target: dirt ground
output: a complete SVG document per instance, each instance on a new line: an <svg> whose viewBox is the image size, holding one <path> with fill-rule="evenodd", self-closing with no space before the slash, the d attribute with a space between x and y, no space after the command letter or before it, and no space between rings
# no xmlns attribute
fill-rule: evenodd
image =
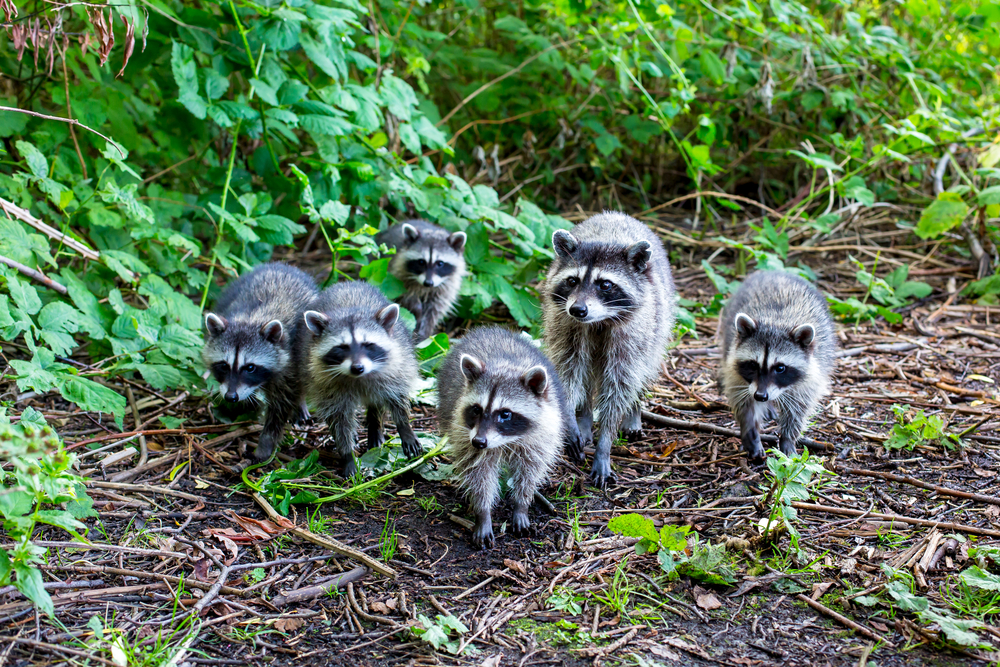
<svg viewBox="0 0 1000 667"><path fill-rule="evenodd" d="M99 516L87 520L92 547L68 545L65 533L51 531L46 581L52 582L58 621L42 618L14 591L0 597L0 665L121 664L114 642L126 643L129 664L305 665L709 665L968 665L989 663L1000 640L995 600L963 585L958 575L976 562L969 549L996 544L1000 533L998 398L1000 343L988 306L969 305L948 290L948 278L966 281L968 269L931 265L910 274L935 286L935 293L907 310L900 326L840 324L842 350L832 395L807 434L831 475L797 508L801 553L792 552L787 533L762 539L760 524L771 508L772 481L765 466L748 467L737 438L717 430L736 427L715 386L714 319L698 319L698 338L687 337L669 355L663 379L647 399L642 440L620 443L612 453L619 481L602 493L585 484L587 470L562 462L543 491L554 509L532 508L533 537L515 538L503 533L511 514L506 506L493 515L498 546L486 552L470 548L467 511L456 485L405 472L372 493L316 505L292 505L290 521L382 561L394 533L397 547L387 564L399 574L395 580L365 571L348 586L295 601L307 588L332 582L358 564L273 522L226 466L237 461L240 447L254 442L253 427L216 424L204 398L165 396L144 401L142 422L161 411L188 419L181 428L164 433L146 429L149 463L99 466L95 454L80 462ZM702 543L724 543L733 584L714 585L683 576L670 580L653 554L636 554L633 541L609 533L609 519L638 512L660 525L690 526ZM961 648L886 592L888 566L900 572L914 594L956 619L977 619L980 646ZM964 433L961 447L930 441L890 451L884 444L895 421L894 403L941 418L948 433ZM121 438L88 416L71 413L49 396L27 402L58 424L68 447L80 454ZM451 643L436 650L410 628L436 616L458 618L467 630L440 638ZM675 275L681 297L706 304L715 293L695 261ZM298 430L284 455L300 459L325 441L325 428L312 423ZM846 270L821 275L820 288L850 295ZM417 431L435 432L433 408L419 406L414 417ZM328 472L298 482L332 483ZM447 462L437 456L423 473Z"/></svg>

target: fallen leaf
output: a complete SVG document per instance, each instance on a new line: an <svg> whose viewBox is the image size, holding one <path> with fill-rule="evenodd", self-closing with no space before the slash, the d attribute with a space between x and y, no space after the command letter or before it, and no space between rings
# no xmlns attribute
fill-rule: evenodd
<svg viewBox="0 0 1000 667"><path fill-rule="evenodd" d="M403 497L411 496L415 495L415 490L411 488L409 489L405 489L398 491L396 495Z"/></svg>
<svg viewBox="0 0 1000 667"><path fill-rule="evenodd" d="M395 598L389 598L385 603L386 607L391 610L395 610L398 605L398 600Z"/></svg>
<svg viewBox="0 0 1000 667"><path fill-rule="evenodd" d="M973 467L973 472L977 475L984 478L991 478L995 477L997 473L995 471L991 471L976 467Z"/></svg>
<svg viewBox="0 0 1000 667"><path fill-rule="evenodd" d="M994 518L1000 517L1000 507L993 505L988 505L984 512L987 517Z"/></svg>
<svg viewBox="0 0 1000 667"><path fill-rule="evenodd" d="M868 620L869 624L873 627L881 632L888 632L889 628L885 625L876 621Z"/></svg>
<svg viewBox="0 0 1000 667"><path fill-rule="evenodd" d="M196 579L204 581L208 580L209 567L212 563L210 559L206 558L194 561L193 565L194 571L191 576Z"/></svg>
<svg viewBox="0 0 1000 667"><path fill-rule="evenodd" d="M236 543L228 537L224 535L217 534L213 536L217 539L229 550L231 557L223 561L226 566L232 565L236 560L239 554L239 549Z"/></svg>
<svg viewBox="0 0 1000 667"><path fill-rule="evenodd" d="M226 528L209 528L202 531L202 534L208 537L223 536L236 543L241 543L248 544L256 541L253 536L233 528L228 527Z"/></svg>
<svg viewBox="0 0 1000 667"><path fill-rule="evenodd" d="M305 625L305 619L294 617L283 617L275 620L273 625L276 630L287 633L296 631L300 628Z"/></svg>
<svg viewBox="0 0 1000 667"><path fill-rule="evenodd" d="M376 601L370 605L372 610L380 614L385 615L389 614L390 610L384 602Z"/></svg>
<svg viewBox="0 0 1000 667"><path fill-rule="evenodd" d="M504 559L504 565L514 571L522 575L526 575L527 573L525 567L520 562L509 559Z"/></svg>
<svg viewBox="0 0 1000 667"><path fill-rule="evenodd" d="M710 661L715 662L717 661L700 647L692 643L676 638L665 638L661 641L671 646L688 652Z"/></svg>
<svg viewBox="0 0 1000 667"><path fill-rule="evenodd" d="M195 476L195 489L206 489L210 487L208 483L201 479Z"/></svg>
<svg viewBox="0 0 1000 667"><path fill-rule="evenodd" d="M812 589L811 600L819 600L834 584L834 582L823 582L821 583L816 583L812 584Z"/></svg>
<svg viewBox="0 0 1000 667"><path fill-rule="evenodd" d="M965 377L968 380L976 380L990 384L994 384L994 379L981 375L977 374L971 374Z"/></svg>
<svg viewBox="0 0 1000 667"><path fill-rule="evenodd" d="M707 591L699 587L695 587L694 592L697 605L706 611L710 611L722 607L722 603L718 599L711 591Z"/></svg>
<svg viewBox="0 0 1000 667"><path fill-rule="evenodd" d="M481 663L480 667L499 667L502 656L502 654L498 654L487 658Z"/></svg>
<svg viewBox="0 0 1000 667"><path fill-rule="evenodd" d="M222 511L224 516L238 525L253 537L258 540L268 540L275 536L282 534L287 530L295 527L294 523L287 519L282 518L280 524L269 520L259 520L239 515L231 510Z"/></svg>
<svg viewBox="0 0 1000 667"><path fill-rule="evenodd" d="M756 665L763 664L764 661L760 660L754 660L747 657L738 657L736 658L731 658L731 662L737 664L751 666Z"/></svg>
<svg viewBox="0 0 1000 667"><path fill-rule="evenodd" d="M857 564L857 560L853 558L846 558L841 561L840 566L840 572L842 576L847 576L852 574L855 572Z"/></svg>
<svg viewBox="0 0 1000 667"><path fill-rule="evenodd" d="M677 662L681 662L682 658L679 654L663 646L656 644L651 644L648 648L652 654L658 657L668 659Z"/></svg>

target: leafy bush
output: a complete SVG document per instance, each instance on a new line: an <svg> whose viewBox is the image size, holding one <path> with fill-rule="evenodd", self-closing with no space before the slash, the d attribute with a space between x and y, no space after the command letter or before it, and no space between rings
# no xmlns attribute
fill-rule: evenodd
<svg viewBox="0 0 1000 667"><path fill-rule="evenodd" d="M914 410L908 405L892 404L892 410L896 420L884 445L888 449L900 449L905 448L911 450L917 446L927 443L936 443L950 449L962 443L956 435L947 432L942 418L937 415L926 415L923 410Z"/></svg>
<svg viewBox="0 0 1000 667"><path fill-rule="evenodd" d="M47 524L64 530L83 542L81 534L87 528L79 519L96 515L81 479L70 472L74 458L64 450L61 442L39 413L28 407L15 425L5 413L0 416L0 459L10 464L11 470L0 468L0 510L6 535L14 544L10 550L0 549L0 587L12 584L46 614L53 615L54 607L37 565L44 562L47 550L32 543L32 536L37 526Z"/></svg>

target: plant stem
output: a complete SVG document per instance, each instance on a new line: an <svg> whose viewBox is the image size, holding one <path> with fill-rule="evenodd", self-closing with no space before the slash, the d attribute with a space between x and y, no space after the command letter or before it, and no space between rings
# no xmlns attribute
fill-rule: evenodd
<svg viewBox="0 0 1000 667"><path fill-rule="evenodd" d="M424 454L419 458L411 462L402 468L358 485L338 494L315 500L314 503L318 504L337 501L373 486L379 485L404 473L416 469L431 459L443 452L447 438L445 437L430 451Z"/></svg>
<svg viewBox="0 0 1000 667"><path fill-rule="evenodd" d="M225 211L235 159L238 141L238 136L242 121L240 118L235 127L232 140L232 146L220 206L221 210ZM223 235L225 220L220 218L217 234L216 241L213 247L210 265L207 278L204 286L200 303L200 307L203 311L207 301L208 293L214 273L214 268L218 257L217 250L218 241Z"/></svg>

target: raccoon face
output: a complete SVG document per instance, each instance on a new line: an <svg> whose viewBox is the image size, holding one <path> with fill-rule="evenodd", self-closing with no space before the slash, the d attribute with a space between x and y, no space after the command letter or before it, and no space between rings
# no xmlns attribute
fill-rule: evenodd
<svg viewBox="0 0 1000 667"><path fill-rule="evenodd" d="M562 267L550 280L552 299L563 308L568 316L581 323L591 323L619 319L641 303L643 286L641 281L651 255L649 242L641 241L628 248L591 243L580 244L575 237L562 229L553 234L553 245Z"/></svg>
<svg viewBox="0 0 1000 667"><path fill-rule="evenodd" d="M456 232L447 237L446 242L439 238L424 238L414 226L404 223L403 230L406 241L406 247L401 254L405 269L405 279L410 283L428 288L437 288L450 276L459 270L467 234L463 232Z"/></svg>
<svg viewBox="0 0 1000 667"><path fill-rule="evenodd" d="M395 343L390 337L390 333L398 318L400 308L394 303L380 310L372 320L334 322L325 314L308 310L304 315L306 326L319 341L314 348L314 355L320 358L329 375L339 375L359 378L377 373L389 362L390 350Z"/></svg>
<svg viewBox="0 0 1000 667"><path fill-rule="evenodd" d="M284 338L283 325L278 319L260 326L238 321L230 322L218 315L209 312L206 316L206 343L203 353L203 358L219 385L219 393L226 401L236 403L245 401L256 396L257 391L277 373L281 371L287 362L287 354L280 346Z"/></svg>
<svg viewBox="0 0 1000 667"><path fill-rule="evenodd" d="M466 380L466 395L459 408L462 422L468 431L471 444L478 449L497 449L514 444L531 431L542 412L541 402L548 396L548 375L544 367L536 366L517 374L512 378L503 378L498 374L491 377L482 361L469 355L461 355L461 368Z"/></svg>
<svg viewBox="0 0 1000 667"><path fill-rule="evenodd" d="M800 381L808 374L815 329L811 324L803 324L789 331L780 331L772 327L760 325L744 313L739 313L735 319L735 326L738 338L735 359L738 373L747 383L747 392L758 402L777 401L785 390Z"/></svg>

